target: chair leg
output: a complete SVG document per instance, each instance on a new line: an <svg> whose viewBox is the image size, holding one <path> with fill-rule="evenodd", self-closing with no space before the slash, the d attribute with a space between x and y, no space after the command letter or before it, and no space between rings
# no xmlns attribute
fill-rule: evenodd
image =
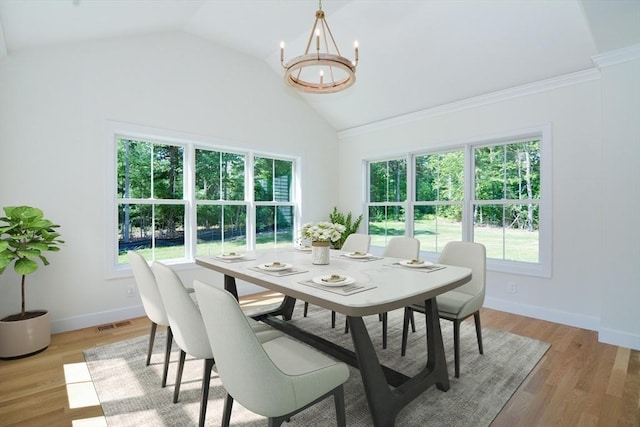
<svg viewBox="0 0 640 427"><path fill-rule="evenodd" d="M178 401L179 394L181 383L181 379L183 374L183 370L186 356L186 354L182 349L180 351L178 366L174 388L173 403L177 403Z"/></svg>
<svg viewBox="0 0 640 427"><path fill-rule="evenodd" d="M304 304L303 317L307 317L308 311L308 302L305 302Z"/></svg>
<svg viewBox="0 0 640 427"><path fill-rule="evenodd" d="M387 312L383 312L385 313L382 313L382 331L383 337L382 335L383 346L382 344L383 349L387 349L387 321L388 319Z"/></svg>
<svg viewBox="0 0 640 427"><path fill-rule="evenodd" d="M209 390L210 384L210 380L212 368L215 362L213 358L209 359L205 359L204 364L204 371L202 381L201 399L200 408L199 423L199 427L204 427L205 425L207 407Z"/></svg>
<svg viewBox="0 0 640 427"><path fill-rule="evenodd" d="M335 311L331 311L331 327L334 328L335 328L336 320L336 313Z"/></svg>
<svg viewBox="0 0 640 427"><path fill-rule="evenodd" d="M149 366L152 353L153 347L154 342L157 328L157 324L154 322L152 322L151 326L149 342L148 348L148 352L146 362L146 366Z"/></svg>
<svg viewBox="0 0 640 427"><path fill-rule="evenodd" d="M164 365L162 380L162 388L166 387L167 378L168 370L170 359L171 348L173 339L173 334L169 325L167 328L167 336Z"/></svg>
<svg viewBox="0 0 640 427"><path fill-rule="evenodd" d="M482 334L481 329L480 315L479 311L478 311L474 313L474 317L476 332L479 350L479 354L483 354Z"/></svg>
<svg viewBox="0 0 640 427"><path fill-rule="evenodd" d="M408 328L410 320L413 316L413 311L410 307L405 307L404 312L403 326L402 337L401 352L401 356L405 356L406 352L408 333Z"/></svg>
<svg viewBox="0 0 640 427"><path fill-rule="evenodd" d="M223 427L229 427L230 425L230 419L232 410L233 402L233 397L229 394L227 392L225 399L223 411L222 426Z"/></svg>
<svg viewBox="0 0 640 427"><path fill-rule="evenodd" d="M349 333L349 326L348 321L345 317L345 325L344 332L345 334Z"/></svg>
<svg viewBox="0 0 640 427"><path fill-rule="evenodd" d="M461 321L457 319L453 320L454 328L454 355L455 373L455 377L458 378L460 377L460 363L459 359L460 355L460 327Z"/></svg>
<svg viewBox="0 0 640 427"><path fill-rule="evenodd" d="M415 322L414 313L412 309L411 311L410 321L411 325L412 331L414 334L416 331L415 326Z"/></svg>
<svg viewBox="0 0 640 427"><path fill-rule="evenodd" d="M345 401L344 400L344 391L343 384L334 390L334 399L336 410L337 427L346 427Z"/></svg>

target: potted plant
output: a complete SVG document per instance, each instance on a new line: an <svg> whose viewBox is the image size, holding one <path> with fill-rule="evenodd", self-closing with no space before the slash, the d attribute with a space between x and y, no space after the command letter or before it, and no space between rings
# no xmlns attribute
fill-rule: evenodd
<svg viewBox="0 0 640 427"><path fill-rule="evenodd" d="M354 220L353 219L351 211L346 215L338 211L336 206L334 207L332 212L329 216L330 222L335 224L339 224L344 226L344 230L341 235L340 239L332 243L336 249L340 249L349 235L357 232L361 222L363 218L362 214Z"/></svg>
<svg viewBox="0 0 640 427"><path fill-rule="evenodd" d="M20 313L13 314L0 319L0 358L10 358L26 356L38 352L47 348L50 342L51 333L49 313L45 310L39 310L27 311L25 301L25 276L38 270L39 265L36 260L40 259L43 265L49 265L47 258L42 254L47 251L58 252L63 241L59 239L60 234L55 231L59 226L44 217L42 210L27 206L16 207L4 207L4 216L0 218L0 275L12 264L16 273L21 276L21 293L22 301Z"/></svg>
<svg viewBox="0 0 640 427"><path fill-rule="evenodd" d="M304 225L301 231L301 238L312 241L312 264L329 264L329 245L338 241L344 231L344 226L337 224L324 221L323 222L313 223L308 223Z"/></svg>

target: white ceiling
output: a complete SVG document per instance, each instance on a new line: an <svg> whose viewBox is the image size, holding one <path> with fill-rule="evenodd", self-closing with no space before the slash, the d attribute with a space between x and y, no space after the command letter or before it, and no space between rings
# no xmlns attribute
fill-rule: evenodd
<svg viewBox="0 0 640 427"><path fill-rule="evenodd" d="M346 91L328 95L301 95L338 131L488 93L593 67L592 56L617 49L640 44L640 0L323 0L323 10L343 55L352 58L351 46L354 40L360 41L360 55L356 84ZM313 0L0 0L0 60L22 51L54 45L97 39L175 31L184 31L265 61L280 75L279 42L286 41L286 59L303 53L318 3Z"/></svg>

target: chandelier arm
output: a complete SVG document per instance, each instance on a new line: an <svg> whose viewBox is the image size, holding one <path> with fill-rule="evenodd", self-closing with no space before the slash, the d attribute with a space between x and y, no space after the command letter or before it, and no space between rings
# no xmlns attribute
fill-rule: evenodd
<svg viewBox="0 0 640 427"><path fill-rule="evenodd" d="M319 18L316 18L316 19L313 26L312 27L311 31L306 47L305 51L305 55L308 54L309 54L310 47L314 36L315 31L317 27Z"/></svg>
<svg viewBox="0 0 640 427"><path fill-rule="evenodd" d="M310 47L314 36L315 31L317 27L319 18L317 16L312 27L311 31L306 47L305 51L305 55L309 54ZM299 79L302 71L301 67L297 72L296 79Z"/></svg>
<svg viewBox="0 0 640 427"><path fill-rule="evenodd" d="M334 47L338 56L342 56L336 43L332 33L326 20L323 20L323 28L324 30L326 26L325 37L325 42L327 46L327 49L329 49L329 45L326 38L326 33L328 33Z"/></svg>

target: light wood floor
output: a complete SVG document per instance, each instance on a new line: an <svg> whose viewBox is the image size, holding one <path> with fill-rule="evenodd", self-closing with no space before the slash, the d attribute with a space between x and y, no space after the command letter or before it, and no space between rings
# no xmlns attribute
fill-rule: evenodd
<svg viewBox="0 0 640 427"><path fill-rule="evenodd" d="M481 316L483 327L499 329L551 343L550 349L493 422L492 426L623 426L640 427L640 352L600 343L595 332L584 330L487 309L482 309ZM73 421L102 416L101 406L96 405L70 409L63 365L84 362L82 350L88 348L148 334L150 324L147 318L138 318L116 325L112 328L100 331L95 327L53 335L51 345L46 351L26 359L0 360L0 426L72 426ZM273 294L243 298L243 305L253 305L273 301Z"/></svg>

